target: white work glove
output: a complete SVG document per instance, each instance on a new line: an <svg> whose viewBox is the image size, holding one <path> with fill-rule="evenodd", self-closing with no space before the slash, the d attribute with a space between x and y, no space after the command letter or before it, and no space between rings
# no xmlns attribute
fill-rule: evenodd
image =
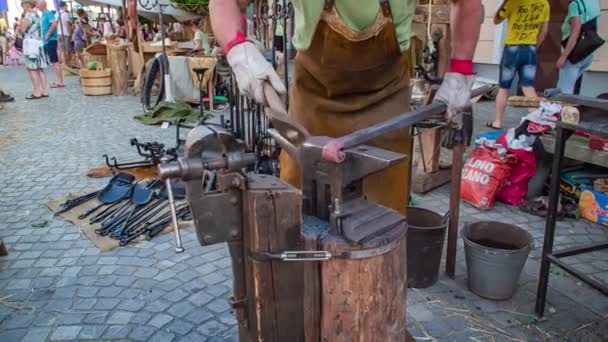
<svg viewBox="0 0 608 342"><path fill-rule="evenodd" d="M433 101L439 101L444 103L447 105L446 118L452 125L454 128L461 129L463 122L463 112L471 107L471 92L475 79L475 75L466 75L450 72L445 74L441 85Z"/></svg>
<svg viewBox="0 0 608 342"><path fill-rule="evenodd" d="M265 106L266 102L263 89L263 83L267 81L274 89L279 94L284 94L286 89L281 80L269 62L268 63L253 42L245 42L232 47L227 55L227 59L234 72L239 89L241 93L261 104Z"/></svg>

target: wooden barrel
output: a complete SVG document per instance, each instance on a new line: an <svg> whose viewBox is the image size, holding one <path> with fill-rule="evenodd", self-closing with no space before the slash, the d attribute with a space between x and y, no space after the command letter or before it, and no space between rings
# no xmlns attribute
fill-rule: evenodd
<svg viewBox="0 0 608 342"><path fill-rule="evenodd" d="M90 70L80 69L80 78L82 90L85 95L112 95L112 73L111 69L103 69L103 66L98 62L97 70Z"/></svg>

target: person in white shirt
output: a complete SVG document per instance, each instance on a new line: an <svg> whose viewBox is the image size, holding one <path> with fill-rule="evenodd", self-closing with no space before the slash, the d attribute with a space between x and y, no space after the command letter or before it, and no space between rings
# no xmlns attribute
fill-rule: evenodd
<svg viewBox="0 0 608 342"><path fill-rule="evenodd" d="M71 17L67 10L67 6L66 2L62 1L58 4L60 9L58 13L56 13L55 18L58 24L57 31L59 43L58 46L58 52L60 60L59 63L65 63L67 60L67 54L73 51L70 38L73 30L72 26Z"/></svg>
<svg viewBox="0 0 608 342"><path fill-rule="evenodd" d="M113 30L112 26L110 22L106 21L104 17L100 17L98 20L100 21L100 28L102 31L102 36L105 37L113 35Z"/></svg>

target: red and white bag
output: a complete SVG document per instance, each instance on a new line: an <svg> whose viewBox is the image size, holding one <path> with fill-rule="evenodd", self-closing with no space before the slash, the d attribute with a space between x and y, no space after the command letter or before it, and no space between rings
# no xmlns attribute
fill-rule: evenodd
<svg viewBox="0 0 608 342"><path fill-rule="evenodd" d="M496 195L504 185L509 178L511 172L511 168L516 159L515 157L506 153L506 150L499 145L492 146L486 143L473 149L463 168L462 174L461 191L461 198L465 201L481 209L489 209L493 207Z"/></svg>
<svg viewBox="0 0 608 342"><path fill-rule="evenodd" d="M505 185L497 195L497 200L509 205L516 206L520 204L524 201L528 188L528 182L534 175L536 171L536 157L531 147L514 146L509 144L509 139L514 135L511 128L502 134L496 142L504 146L509 146L507 150L509 154L516 156L516 163L512 166L512 171Z"/></svg>

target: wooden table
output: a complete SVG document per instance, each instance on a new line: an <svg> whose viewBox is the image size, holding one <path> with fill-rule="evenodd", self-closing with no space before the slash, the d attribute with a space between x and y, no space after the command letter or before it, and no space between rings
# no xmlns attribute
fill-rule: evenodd
<svg viewBox="0 0 608 342"><path fill-rule="evenodd" d="M559 199L562 160L567 151L577 159L584 158L596 161L604 161L606 157L598 158L588 153L584 154L577 154L576 149L581 147L566 146L566 142L575 130L608 139L608 101L568 95L562 95L555 98L562 101L581 105L580 109L580 120L578 124L570 124L562 122L557 123L553 157L552 172L550 183L548 213L546 221L543 247L536 302L536 312L538 316L543 316L545 307L548 286L550 267L552 263L559 267L584 283L596 289L604 295L608 295L608 287L604 284L593 279L572 267L562 262L560 258L601 250L608 249L608 241L554 251L553 247ZM608 154L608 153L598 151L597 154Z"/></svg>

